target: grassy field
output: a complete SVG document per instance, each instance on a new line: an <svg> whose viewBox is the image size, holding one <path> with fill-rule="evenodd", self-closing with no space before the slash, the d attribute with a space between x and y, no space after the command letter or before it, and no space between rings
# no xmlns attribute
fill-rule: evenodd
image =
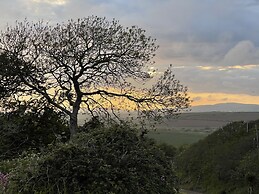
<svg viewBox="0 0 259 194"><path fill-rule="evenodd" d="M148 136L154 139L159 143L165 143L178 147L184 145L188 145L196 142L204 138L209 134L205 132L186 131L170 130L160 130L158 131L153 131L149 132Z"/></svg>
<svg viewBox="0 0 259 194"><path fill-rule="evenodd" d="M157 130L155 131L151 131L148 135L152 138L156 139L159 143L167 143L178 147L182 145L195 143L201 139L205 138L207 135L231 122L236 121L245 121L245 122L259 119L259 112L191 112L189 113L183 113L176 117L168 119L164 119L162 123L156 126ZM86 119L84 115L79 115L79 124L83 124L85 119Z"/></svg>
<svg viewBox="0 0 259 194"><path fill-rule="evenodd" d="M231 122L238 121L242 121L246 122L259 119L259 112L209 112L207 113L186 113L182 114L175 118L165 119L162 123L158 125L156 131L151 131L148 135L156 140L160 143L167 143L178 147L182 145L195 143L201 139L205 138L207 135Z"/></svg>
<svg viewBox="0 0 259 194"><path fill-rule="evenodd" d="M259 112L206 112L202 113L184 113L174 118L166 119L165 118L164 122L158 127L162 129L186 128L211 129L216 129L234 121L248 121L255 120L259 119Z"/></svg>

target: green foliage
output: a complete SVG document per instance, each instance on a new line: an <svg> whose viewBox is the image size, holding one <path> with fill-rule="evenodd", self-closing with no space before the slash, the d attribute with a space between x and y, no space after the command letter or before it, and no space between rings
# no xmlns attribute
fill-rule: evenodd
<svg viewBox="0 0 259 194"><path fill-rule="evenodd" d="M239 180L243 182L243 184L248 185L250 188L251 189L258 192L259 190L259 165L258 167L259 161L259 150L257 149L255 150L254 150L245 155L240 162L240 164L238 167L238 171L242 176L239 177Z"/></svg>
<svg viewBox="0 0 259 194"><path fill-rule="evenodd" d="M177 148L171 145L164 143L160 144L158 146L165 154L165 155L173 161L174 160L176 156L178 151Z"/></svg>
<svg viewBox="0 0 259 194"><path fill-rule="evenodd" d="M35 155L25 159L25 161L20 163L17 168L11 172L11 180L8 192L15 193L19 191L23 193L67 193L71 194L76 193L171 193L176 193L177 181L172 164L161 150L157 146L153 141L145 137L140 137L138 133L133 129L127 126L116 126L118 125L107 128L102 127L98 129L79 133L66 143L61 143L52 147L50 151L40 156Z"/></svg>
<svg viewBox="0 0 259 194"><path fill-rule="evenodd" d="M178 171L183 185L193 189L206 191L210 193L218 193L223 192L236 194L237 193L245 193L251 188L255 193L259 191L257 186L259 177L259 168L257 167L259 154L256 145L255 136L256 138L255 125L258 121L249 123L249 130L248 132L246 123L240 122L234 122L218 130L203 140L200 141L181 153L178 157L177 161Z"/></svg>
<svg viewBox="0 0 259 194"><path fill-rule="evenodd" d="M0 160L14 158L23 153L21 152L28 151L39 150L45 147L49 144L59 139L65 141L69 134L65 119L58 113L49 108L45 108L43 112L39 112L35 109L27 113L24 107L17 110L0 115Z"/></svg>

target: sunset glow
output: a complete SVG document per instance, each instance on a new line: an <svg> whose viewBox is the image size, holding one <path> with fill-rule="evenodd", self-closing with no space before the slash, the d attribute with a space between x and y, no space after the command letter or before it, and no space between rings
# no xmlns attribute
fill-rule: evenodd
<svg viewBox="0 0 259 194"><path fill-rule="evenodd" d="M192 106L203 105L211 105L221 103L234 103L253 104L259 104L259 96L254 96L243 94L236 94L218 93L189 93L192 100L193 101Z"/></svg>

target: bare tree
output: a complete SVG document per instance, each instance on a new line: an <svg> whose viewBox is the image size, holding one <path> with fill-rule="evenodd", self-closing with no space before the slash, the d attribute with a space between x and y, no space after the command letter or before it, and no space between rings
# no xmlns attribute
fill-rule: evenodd
<svg viewBox="0 0 259 194"><path fill-rule="evenodd" d="M109 115L114 113L114 110L118 109L117 105L123 98L125 103L131 103L135 104L135 109L145 113L174 113L186 108L188 108L190 102L187 93L187 89L174 78L171 68L168 69L155 85L150 88L139 88L132 84L132 80L143 83L152 78L147 71L147 67L153 64L152 59L157 48L154 39L145 35L145 31L135 26L128 28L124 28L115 20L109 21L104 18L92 16L86 18L75 20L70 20L66 23L51 25L43 22L31 23L27 21L21 22L17 22L14 27L9 27L0 34L0 63L1 67L0 74L0 101L2 105L16 102L37 103L55 107L68 115L70 119L70 131L73 136L77 131L79 110L85 111L94 116L101 114Z"/></svg>

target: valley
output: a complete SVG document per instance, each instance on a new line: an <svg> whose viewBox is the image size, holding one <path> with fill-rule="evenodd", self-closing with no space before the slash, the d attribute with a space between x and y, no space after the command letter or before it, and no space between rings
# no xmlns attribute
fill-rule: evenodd
<svg viewBox="0 0 259 194"><path fill-rule="evenodd" d="M238 121L242 121L247 122L259 119L259 112L196 112L192 113L184 113L179 115L174 118L164 119L162 123L158 124L155 131L150 131L148 135L156 140L160 143L166 143L178 147L184 145L188 145L197 142L213 132L232 122Z"/></svg>

